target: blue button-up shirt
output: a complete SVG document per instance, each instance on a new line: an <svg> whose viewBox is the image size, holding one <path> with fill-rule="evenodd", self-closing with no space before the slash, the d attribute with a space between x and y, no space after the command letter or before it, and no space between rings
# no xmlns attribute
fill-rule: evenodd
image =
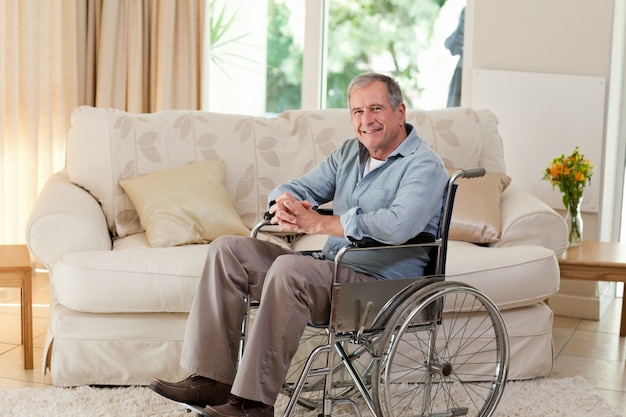
<svg viewBox="0 0 626 417"><path fill-rule="evenodd" d="M388 157L384 164L373 170L364 177L364 168L369 156L367 149L355 138L346 141L322 162L306 174L279 186L270 193L269 201L288 191L298 199L310 201L314 208L332 200L333 213L339 216L345 234L343 238L330 236L322 252L327 259L332 259L339 249L354 240L370 238L386 244L401 244L423 232L427 232L436 235L443 204L444 189L447 183L448 175L441 159L417 134L411 124L406 124L408 136ZM429 257L421 247L379 251L352 251L343 258L345 264L355 270L372 275L379 279L389 279L421 276Z"/></svg>

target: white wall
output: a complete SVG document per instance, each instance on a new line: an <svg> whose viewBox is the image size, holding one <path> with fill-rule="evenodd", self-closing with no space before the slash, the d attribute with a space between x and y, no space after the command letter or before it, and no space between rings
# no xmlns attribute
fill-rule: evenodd
<svg viewBox="0 0 626 417"><path fill-rule="evenodd" d="M612 30L614 5L612 0L468 0L468 8L472 7L473 53L471 64L477 68L532 72L537 72L600 76L608 77L610 72Z"/></svg>
<svg viewBox="0 0 626 417"><path fill-rule="evenodd" d="M615 4L621 5L622 0L468 0L466 12L466 36L462 105L471 105L473 93L472 79L476 70L491 70L600 77L606 80L606 96L604 106L603 134L588 140L601 141L602 159L593 161L598 166L591 181L603 183L605 158L616 157L616 149L607 149L607 143L614 147L615 139L607 140L606 131L611 75L613 28ZM600 213L606 217L606 222L613 222L613 210L616 206L613 193L607 193L601 186L600 206L597 212L583 214L585 224L584 239L600 240ZM599 287L594 282L561 282L561 290L557 296L563 299L586 298L590 303L599 305L600 295ZM524 175L538 177L542 174L533 165ZM540 155L546 165L554 155ZM567 153L579 143L572 142L562 153ZM611 234L601 240L611 240L617 237ZM503 137L505 154L507 150L506 139ZM609 175L620 175L612 171Z"/></svg>
<svg viewBox="0 0 626 417"><path fill-rule="evenodd" d="M464 62L463 105L472 104L472 79L475 69L497 70L601 77L606 79L608 92L611 67L614 0L468 0L466 23L466 53ZM598 239L599 217L594 213L587 213L585 217L585 239ZM602 183L603 161L593 161L598 166L592 179L595 183ZM605 136L589 140L602 141L603 159L606 153ZM535 177L540 175L534 167L526 175ZM543 155L546 165L554 155ZM570 148L561 150L564 154L570 152ZM571 148L580 144L572 141ZM608 196L600 196L601 201Z"/></svg>

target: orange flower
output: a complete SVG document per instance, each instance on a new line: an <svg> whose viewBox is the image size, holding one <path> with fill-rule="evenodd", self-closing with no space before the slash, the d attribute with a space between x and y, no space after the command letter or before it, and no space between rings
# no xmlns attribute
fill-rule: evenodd
<svg viewBox="0 0 626 417"><path fill-rule="evenodd" d="M585 179L585 175L581 172L575 172L574 175L574 181L579 182L584 182L586 178Z"/></svg>
<svg viewBox="0 0 626 417"><path fill-rule="evenodd" d="M558 164L549 168L549 174L551 178L552 179L556 179L560 174L562 170L562 166Z"/></svg>
<svg viewBox="0 0 626 417"><path fill-rule="evenodd" d="M577 146L569 157L562 155L553 159L544 171L543 179L548 180L552 183L553 187L558 186L563 195L562 201L570 217L571 221L568 225L569 231L568 241L571 246L572 242L581 238L582 232L576 220L580 204L583 196L583 190L593 173L594 166L592 162L584 157L580 152Z"/></svg>
<svg viewBox="0 0 626 417"><path fill-rule="evenodd" d="M552 183L553 187L558 186L560 190L564 195L562 199L566 209L569 209L571 205L578 205L582 197L584 188L590 180L593 173L594 165L590 160L586 159L576 146L572 154L567 157L564 154L553 159L544 171L543 179L548 180Z"/></svg>

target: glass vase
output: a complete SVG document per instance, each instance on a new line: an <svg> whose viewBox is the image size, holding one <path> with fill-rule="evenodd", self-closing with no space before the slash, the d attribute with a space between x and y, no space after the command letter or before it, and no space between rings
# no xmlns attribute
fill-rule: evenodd
<svg viewBox="0 0 626 417"><path fill-rule="evenodd" d="M569 205L568 209L566 211L565 218L568 228L568 243L569 247L577 247L582 245L583 229L583 221L581 212L582 198L578 199L568 197Z"/></svg>

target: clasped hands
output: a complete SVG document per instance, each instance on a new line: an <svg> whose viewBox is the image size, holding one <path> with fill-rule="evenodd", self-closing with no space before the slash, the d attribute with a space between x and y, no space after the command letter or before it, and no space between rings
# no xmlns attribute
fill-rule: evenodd
<svg viewBox="0 0 626 417"><path fill-rule="evenodd" d="M321 214L311 208L312 204L307 201L302 201L297 199L292 195L288 193L284 193L275 199L275 203L269 208L269 213L272 217L271 224L277 224L280 231L285 231L298 233L331 235L344 237L344 231L339 216Z"/></svg>
<svg viewBox="0 0 626 417"><path fill-rule="evenodd" d="M311 209L312 205L310 202L298 200L292 195L288 193L284 193L275 199L275 203L269 208L269 212L272 216L271 223L278 225L281 231L286 231L302 233L313 233L317 230L316 225L319 223L321 215Z"/></svg>

